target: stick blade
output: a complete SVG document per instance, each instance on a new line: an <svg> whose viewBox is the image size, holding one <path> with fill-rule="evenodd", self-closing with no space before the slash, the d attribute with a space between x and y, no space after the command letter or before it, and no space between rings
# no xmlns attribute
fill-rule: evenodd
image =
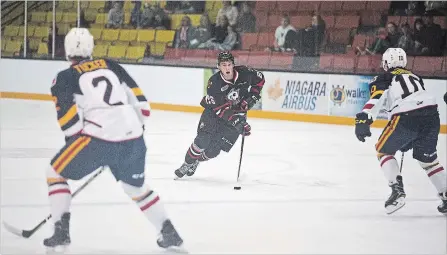
<svg viewBox="0 0 447 255"><path fill-rule="evenodd" d="M18 236L27 238L30 236L27 236L23 235L23 231L14 227L11 225L5 222L3 222L3 224L6 230L10 231L9 232Z"/></svg>

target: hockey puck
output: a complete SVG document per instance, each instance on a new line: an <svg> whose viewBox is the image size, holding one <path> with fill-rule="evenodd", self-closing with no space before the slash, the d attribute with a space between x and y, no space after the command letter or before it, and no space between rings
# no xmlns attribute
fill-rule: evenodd
<svg viewBox="0 0 447 255"><path fill-rule="evenodd" d="M242 188L240 186L236 186L235 185L234 190L240 190Z"/></svg>

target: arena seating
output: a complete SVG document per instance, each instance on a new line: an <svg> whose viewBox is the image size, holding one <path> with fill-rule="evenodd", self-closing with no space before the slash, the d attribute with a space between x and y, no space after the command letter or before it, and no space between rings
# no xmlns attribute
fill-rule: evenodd
<svg viewBox="0 0 447 255"><path fill-rule="evenodd" d="M256 20L256 33L244 33L240 35L240 49L234 51L238 63L266 69L282 69L293 70L296 57L291 53L267 52L263 50L272 44L276 27L280 24L281 17L285 13L290 16L292 25L297 28L304 28L310 25L312 16L318 10L326 24L326 31L319 59L313 67L322 71L367 73L380 71L380 56L356 56L355 48L369 46L374 40L372 33L360 33L363 28L378 28L388 21L394 21L397 25L407 22L412 25L417 16L387 16L390 1L257 1L253 10ZM169 14L171 21L171 30L135 29L130 23L130 17L133 6L130 0L126 0L124 5L125 15L125 24L122 29L106 29L107 15L105 8L106 1L81 1L81 7L85 14L85 18L90 24L90 30L95 39L96 46L94 56L112 58L122 62L135 63L141 62L147 52L147 46L149 46L151 56L173 63L212 66L215 62L215 51L207 50L173 49L172 45L176 28L180 25L183 14ZM35 58L48 58L48 38L51 32L53 22L52 1L48 1L29 12L27 30L28 42L27 46L31 56ZM24 34L23 18L18 18L14 22L2 27L2 35L1 48L3 57L19 56L23 50ZM56 7L55 22L58 29L58 35L65 35L69 29L77 24L77 1L59 1ZM409 67L428 75L447 76L446 56L432 57L409 57ZM221 1L206 1L205 8L213 22L218 11L222 6ZM193 27L199 24L201 14L187 14L191 19ZM443 29L447 29L446 17L435 17L435 23L440 24ZM166 5L166 1L160 1L161 8Z"/></svg>

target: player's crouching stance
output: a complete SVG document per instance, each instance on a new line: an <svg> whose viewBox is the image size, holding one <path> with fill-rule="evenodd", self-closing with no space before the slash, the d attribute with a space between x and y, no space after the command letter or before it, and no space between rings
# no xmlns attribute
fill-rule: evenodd
<svg viewBox="0 0 447 255"><path fill-rule="evenodd" d="M183 242L165 212L164 207L158 195L144 184L144 175L146 148L143 133L144 120L150 115L150 106L141 90L127 72L117 63L103 59L92 60L94 41L92 36L86 28L72 28L65 38L65 51L68 59L72 64L69 68L58 73L51 88L51 92L56 102L57 116L59 124L66 138L66 144L53 158L47 172L47 179L52 218L55 222L54 235L44 240L44 245L49 248L54 248L70 244L70 213L71 193L67 180L79 180L102 166L108 166L117 180L121 182L124 192L134 200L144 214L160 234L156 244L164 248L181 246Z"/></svg>
<svg viewBox="0 0 447 255"><path fill-rule="evenodd" d="M423 79L406 69L407 59L405 51L400 48L390 48L382 55L382 67L386 72L374 78L369 85L371 96L361 112L356 115L356 125L355 132L358 139L364 143L366 136L371 136L370 127L386 99L386 109L390 115L390 120L376 143L376 149L381 167L393 192L385 203L385 207L388 214L392 213L404 206L406 196L398 163L394 156L398 150L407 151L413 148L413 156L425 171L442 201L437 210L442 213L447 213L447 173L437 159L437 144L440 127L440 119L435 98L425 90Z"/></svg>
<svg viewBox="0 0 447 255"><path fill-rule="evenodd" d="M261 98L260 94L265 81L262 73L256 70L243 66L234 66L234 58L230 52L222 52L218 54L217 65L219 72L215 73L208 81L207 94L202 100L200 104L205 108L201 116L197 130L197 135L187 152L185 156L185 161L179 169L175 170L176 177L180 178L186 175L191 176L194 174L199 163L217 157L222 150L228 153L237 140L239 135L250 136L251 127L246 121L246 114Z"/></svg>

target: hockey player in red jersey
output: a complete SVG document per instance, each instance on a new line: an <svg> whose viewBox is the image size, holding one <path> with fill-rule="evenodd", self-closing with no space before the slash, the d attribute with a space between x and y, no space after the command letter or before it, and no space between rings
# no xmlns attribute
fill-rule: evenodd
<svg viewBox="0 0 447 255"><path fill-rule="evenodd" d="M240 135L247 136L251 135L251 127L247 122L246 114L261 98L260 94L265 81L262 73L254 69L243 66L234 66L234 58L230 52L221 52L218 56L217 64L219 71L209 79L207 89L207 95L203 97L200 104L204 107L197 130L197 135L193 142L188 149L185 156L185 160L181 167L174 172L179 179L185 175L191 176L194 174L199 163L217 157L221 151L229 152L237 140Z"/></svg>
<svg viewBox="0 0 447 255"><path fill-rule="evenodd" d="M99 168L105 166L109 167L116 180L121 182L123 190L135 203L141 210L144 215L154 226L160 236L156 243L161 247L166 248L181 246L183 242L167 215L161 200L157 193L145 184L145 166L146 148L143 136L143 127L145 119L150 116L150 106L140 88L127 72L118 64L112 61L104 59L92 60L94 44L93 37L86 28L72 28L65 37L65 51L68 59L72 64L69 68L58 73L51 88L52 95L55 99L58 122L66 138L66 143L53 158L46 172L51 212L54 223L54 234L44 240L44 245L51 249L61 246L66 246L71 243L70 234L70 217L71 192L67 180L79 180Z"/></svg>
<svg viewBox="0 0 447 255"><path fill-rule="evenodd" d="M382 57L382 66L386 73L373 78L369 86L371 96L361 112L356 115L355 124L355 134L360 141L364 142L366 137L371 137L370 126L385 103L385 110L389 113L389 121L378 140L376 144L377 155L382 169L392 191L391 195L385 203L386 213L391 214L405 205L405 195L402 176L400 172L398 163L394 156L397 151L407 151L413 148L413 158L417 160L428 176L437 191L442 202L438 207L438 212L447 213L447 177L445 169L438 160L436 147L440 130L440 121L437 104L434 96L425 90L423 79L405 68L407 63L407 57L405 51L400 48L388 48Z"/></svg>

